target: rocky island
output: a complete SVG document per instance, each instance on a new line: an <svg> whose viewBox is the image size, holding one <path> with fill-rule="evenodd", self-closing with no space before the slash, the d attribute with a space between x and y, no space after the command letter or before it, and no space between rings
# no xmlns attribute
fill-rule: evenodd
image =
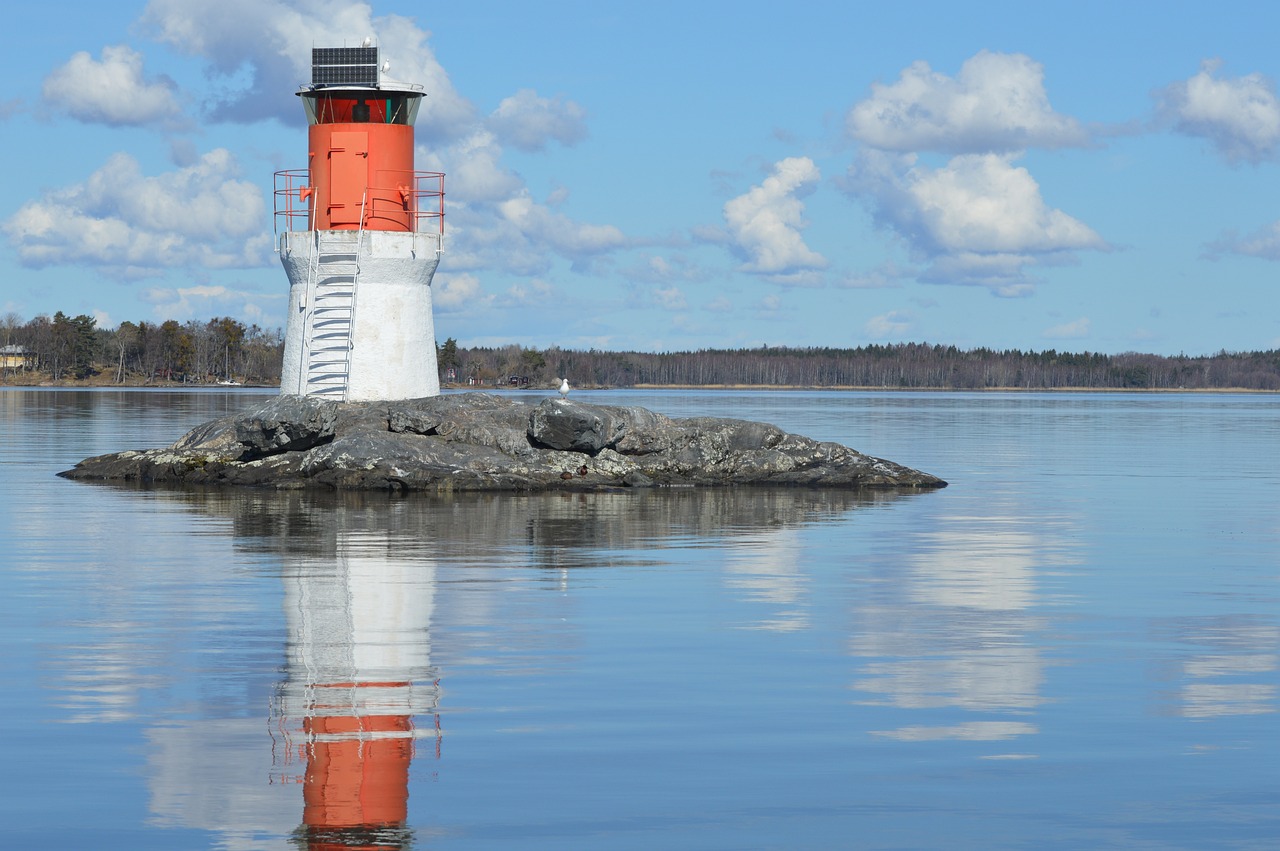
<svg viewBox="0 0 1280 851"><path fill-rule="evenodd" d="M220 418L196 427L167 448L118 452L86 459L60 476L80 480L258 487L279 489L390 490L438 493L498 491L594 491L630 488L756 485L834 488L939 488L947 485L939 478L832 443L790 434L770 424L725 418L670 418L641 407L597 405L550 397L536 404L484 393L468 393L399 401L344 403L303 396L281 396L253 410Z"/></svg>

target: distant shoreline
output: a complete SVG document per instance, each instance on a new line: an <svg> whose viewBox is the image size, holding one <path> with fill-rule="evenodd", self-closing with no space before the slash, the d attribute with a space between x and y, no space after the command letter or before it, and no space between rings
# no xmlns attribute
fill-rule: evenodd
<svg viewBox="0 0 1280 851"><path fill-rule="evenodd" d="M941 387L905 387L829 385L675 384L636 384L616 387L580 386L574 389L583 392L598 390L680 390L810 392L817 391L902 393L911 392L934 393L1146 393L1243 394L1263 395L1280 393L1280 391L1243 388L1124 388L1072 387L1037 388L1033 387L995 387L973 388ZM278 390L278 384L239 384L233 385L172 382L156 383L152 382L120 383L85 380L15 382L6 377L0 379L0 388L9 387L35 389L92 389L171 390L225 389ZM511 387L503 385L488 385L442 384L440 388L451 390L472 390L482 392L509 391ZM523 390L543 390L554 394L556 387L549 386L517 388Z"/></svg>
<svg viewBox="0 0 1280 851"><path fill-rule="evenodd" d="M679 389L775 391L833 391L898 393L905 392L975 393L994 392L1029 393L1035 392L1054 393L1227 393L1274 394L1280 391L1240 388L1118 388L1092 387L1060 387L1048 388L1026 387L993 387L971 388L945 387L900 387L833 385L829 386L720 384L710 385L671 385L638 384L623 388L607 388L644 390L657 389Z"/></svg>

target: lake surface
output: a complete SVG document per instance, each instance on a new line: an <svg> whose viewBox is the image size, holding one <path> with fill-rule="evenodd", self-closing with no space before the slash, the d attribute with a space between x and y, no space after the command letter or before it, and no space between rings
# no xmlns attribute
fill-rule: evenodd
<svg viewBox="0 0 1280 851"><path fill-rule="evenodd" d="M1004 394L579 392L578 400L647 406L666 414L754 418L928 471L952 482L942 491L903 495L739 490L438 499L115 488L64 481L53 474L92 454L169 444L194 424L262 402L266 392L0 389L0 702L5 760L0 780L0 847L123 849L776 848L1277 848L1280 828L1280 396L1212 394Z"/></svg>

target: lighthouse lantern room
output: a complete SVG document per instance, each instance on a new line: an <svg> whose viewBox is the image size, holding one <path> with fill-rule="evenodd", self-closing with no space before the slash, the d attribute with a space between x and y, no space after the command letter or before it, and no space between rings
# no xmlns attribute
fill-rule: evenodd
<svg viewBox="0 0 1280 851"><path fill-rule="evenodd" d="M308 168L276 172L275 205L277 248L291 284L281 387L281 394L318 396L344 401L405 399L439 395L431 284L443 246L443 174L414 170L414 122L424 94L421 86L389 80L377 47L313 48L313 81L298 91L308 120Z"/></svg>

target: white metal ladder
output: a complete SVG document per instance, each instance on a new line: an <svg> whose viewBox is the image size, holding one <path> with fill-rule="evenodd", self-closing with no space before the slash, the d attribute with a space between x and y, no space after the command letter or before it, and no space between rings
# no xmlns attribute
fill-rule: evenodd
<svg viewBox="0 0 1280 851"><path fill-rule="evenodd" d="M363 241L363 202L359 231L315 231L309 267L305 329L305 361L302 365L304 393L344 401L348 395L360 267L359 256Z"/></svg>

